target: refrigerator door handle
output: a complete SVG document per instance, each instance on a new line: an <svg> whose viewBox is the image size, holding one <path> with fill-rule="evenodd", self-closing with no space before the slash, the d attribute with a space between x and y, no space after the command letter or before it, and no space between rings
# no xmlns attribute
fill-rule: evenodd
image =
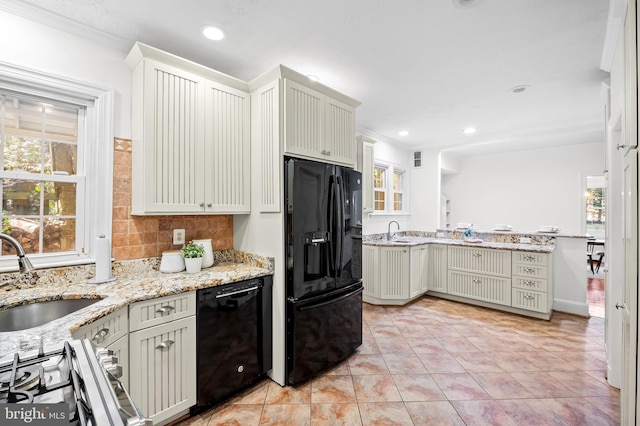
<svg viewBox="0 0 640 426"><path fill-rule="evenodd" d="M337 223L336 230L337 234L336 243L336 256L335 263L336 277L340 275L342 268L341 261L342 263L342 254L344 235L344 209L345 205L344 194L344 187L341 175L336 177L337 183L337 188L336 217Z"/></svg>
<svg viewBox="0 0 640 426"><path fill-rule="evenodd" d="M334 224L337 218L335 213L336 205L335 206L337 188L336 179L336 175L331 175L329 181L330 188L329 195L329 233L332 234L334 233ZM330 239L329 250L329 255L327 260L330 265L330 274L335 277L335 256L337 244L337 240L335 236Z"/></svg>
<svg viewBox="0 0 640 426"><path fill-rule="evenodd" d="M353 291L336 298L331 299L317 304L302 306L298 308L300 311L304 311L318 308L332 304L348 298L360 293L363 292L363 287L359 287L359 288Z"/></svg>

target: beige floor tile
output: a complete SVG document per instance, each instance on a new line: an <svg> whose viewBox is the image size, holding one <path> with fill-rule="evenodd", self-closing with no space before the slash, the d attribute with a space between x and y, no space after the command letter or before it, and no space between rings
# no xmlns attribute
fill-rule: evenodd
<svg viewBox="0 0 640 426"><path fill-rule="evenodd" d="M360 403L358 404L363 424L367 425L404 426L413 426L414 424L403 402L374 402L372 403Z"/></svg>
<svg viewBox="0 0 640 426"><path fill-rule="evenodd" d="M352 377L356 395L357 402L389 402L402 401L402 399L394 381L390 375L356 375Z"/></svg>
<svg viewBox="0 0 640 426"><path fill-rule="evenodd" d="M295 404L297 405L265 405L259 422L259 426L310 426L311 420L310 405L303 404L305 405ZM245 426L242 423L238 423L238 426Z"/></svg>
<svg viewBox="0 0 640 426"><path fill-rule="evenodd" d="M311 384L311 403L339 403L356 402L355 392L353 384L352 376L324 376L314 380Z"/></svg>
<svg viewBox="0 0 640 426"><path fill-rule="evenodd" d="M415 425L427 425L450 426L465 426L464 422L457 412L453 407L449 401L430 401L428 402L406 402L405 405Z"/></svg>
<svg viewBox="0 0 640 426"><path fill-rule="evenodd" d="M515 422L497 402L493 400L475 400L473 401L452 401L451 403L468 426L484 425L516 426Z"/></svg>
<svg viewBox="0 0 640 426"><path fill-rule="evenodd" d="M362 425L359 409L357 403L337 403L333 404L311 404L311 426L358 426Z"/></svg>
<svg viewBox="0 0 640 426"><path fill-rule="evenodd" d="M422 401L445 400L446 398L438 386L430 375L393 375L392 377L401 396L403 401Z"/></svg>

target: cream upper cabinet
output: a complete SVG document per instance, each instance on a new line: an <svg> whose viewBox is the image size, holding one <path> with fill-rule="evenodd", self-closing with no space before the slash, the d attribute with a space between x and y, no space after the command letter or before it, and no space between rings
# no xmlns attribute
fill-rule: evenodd
<svg viewBox="0 0 640 426"><path fill-rule="evenodd" d="M285 124L284 153L305 158L316 159L320 161L355 167L356 157L355 124L355 108L349 105L290 79L284 79L285 101Z"/></svg>
<svg viewBox="0 0 640 426"><path fill-rule="evenodd" d="M358 143L358 161L357 168L362 174L362 206L363 213L373 213L375 209L374 200L373 175L374 167L374 146L376 141L372 139L362 136L357 137Z"/></svg>
<svg viewBox="0 0 640 426"><path fill-rule="evenodd" d="M241 90L216 80L228 81L238 86L232 78L137 42L126 60L132 71L132 215L179 214L249 213L250 204L250 103L248 88Z"/></svg>

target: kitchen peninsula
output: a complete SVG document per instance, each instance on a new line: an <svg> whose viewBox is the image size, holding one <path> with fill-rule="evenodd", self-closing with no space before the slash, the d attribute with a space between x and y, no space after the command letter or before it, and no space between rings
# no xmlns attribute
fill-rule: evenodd
<svg viewBox="0 0 640 426"><path fill-rule="evenodd" d="M586 274L583 256L576 257L576 247L585 247L587 236L537 232L529 233L506 231L474 231L474 238L465 237L462 230L441 229L435 232L408 231L398 232L389 239L390 235L384 234L365 235L363 243L363 279L365 287L364 301L374 304L403 305L425 293L435 296L549 320L553 309L588 316L588 307L586 303Z"/></svg>

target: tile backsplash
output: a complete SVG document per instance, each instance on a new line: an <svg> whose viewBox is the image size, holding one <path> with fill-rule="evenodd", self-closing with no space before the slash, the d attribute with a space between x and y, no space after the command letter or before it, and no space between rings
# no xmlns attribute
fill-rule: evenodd
<svg viewBox="0 0 640 426"><path fill-rule="evenodd" d="M113 213L112 248L112 256L117 260L125 260L147 258L161 256L162 251L170 249L177 249L181 247L172 245L172 230L177 228L185 229L186 240L211 238L213 251L233 249L233 215L217 215L143 216L131 216L131 139L114 138L114 146Z"/></svg>

